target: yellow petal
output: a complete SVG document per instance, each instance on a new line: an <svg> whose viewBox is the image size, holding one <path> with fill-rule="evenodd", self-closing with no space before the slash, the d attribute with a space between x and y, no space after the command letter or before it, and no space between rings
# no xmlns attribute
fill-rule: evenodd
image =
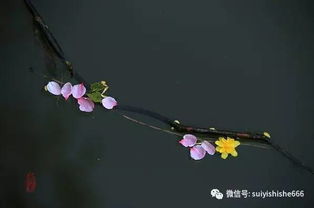
<svg viewBox="0 0 314 208"><path fill-rule="evenodd" d="M219 146L222 146L223 145L222 142L217 140L216 142L215 140L215 144Z"/></svg>
<svg viewBox="0 0 314 208"><path fill-rule="evenodd" d="M227 140L231 142L235 141L234 140L233 138L227 137Z"/></svg>
<svg viewBox="0 0 314 208"><path fill-rule="evenodd" d="M216 149L217 152L221 152L222 148L217 146Z"/></svg>
<svg viewBox="0 0 314 208"><path fill-rule="evenodd" d="M227 143L227 140L225 138L221 138L221 140L220 141L224 143Z"/></svg>
<svg viewBox="0 0 314 208"><path fill-rule="evenodd" d="M234 157L237 157L238 155L238 154L236 150L235 149L232 153L231 151L231 155Z"/></svg>
<svg viewBox="0 0 314 208"><path fill-rule="evenodd" d="M235 141L234 143L234 147L236 147L240 145L240 142L239 141Z"/></svg>
<svg viewBox="0 0 314 208"><path fill-rule="evenodd" d="M224 159L226 159L228 156L228 154L224 152L224 153L221 154L221 158Z"/></svg>

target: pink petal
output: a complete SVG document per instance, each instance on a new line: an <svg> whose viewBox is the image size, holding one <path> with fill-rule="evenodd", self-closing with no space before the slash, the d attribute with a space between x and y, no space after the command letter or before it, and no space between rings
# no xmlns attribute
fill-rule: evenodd
<svg viewBox="0 0 314 208"><path fill-rule="evenodd" d="M88 98L84 97L82 97L78 99L79 109L84 112L92 112L95 106L93 102Z"/></svg>
<svg viewBox="0 0 314 208"><path fill-rule="evenodd" d="M84 85L83 86L83 82L82 84L74 85L72 88L72 94L74 98L78 99L80 98L86 93L86 89Z"/></svg>
<svg viewBox="0 0 314 208"><path fill-rule="evenodd" d="M206 152L202 147L201 145L197 145L193 147L190 150L190 154L191 158L195 160L199 160L203 158L204 158L204 157L206 153Z"/></svg>
<svg viewBox="0 0 314 208"><path fill-rule="evenodd" d="M208 154L213 155L214 155L215 151L215 147L210 143L207 141L203 141L201 144L202 147Z"/></svg>
<svg viewBox="0 0 314 208"><path fill-rule="evenodd" d="M50 93L55 95L59 95L61 94L61 90L60 85L56 82L52 81L48 83L46 87L47 87L47 89Z"/></svg>
<svg viewBox="0 0 314 208"><path fill-rule="evenodd" d="M108 97L110 96L106 97L103 99L102 100L102 105L107 109L111 109L117 105L117 101L112 97Z"/></svg>
<svg viewBox="0 0 314 208"><path fill-rule="evenodd" d="M197 139L194 135L190 134L186 134L182 137L184 138L178 142L183 145L185 147L191 147L195 145L197 141Z"/></svg>
<svg viewBox="0 0 314 208"><path fill-rule="evenodd" d="M67 82L66 85L65 83L61 89L61 93L66 100L67 100L72 93L72 87L71 83Z"/></svg>

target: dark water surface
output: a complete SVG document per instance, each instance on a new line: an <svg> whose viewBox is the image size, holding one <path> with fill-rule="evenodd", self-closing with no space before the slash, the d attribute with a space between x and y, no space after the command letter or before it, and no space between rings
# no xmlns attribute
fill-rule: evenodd
<svg viewBox="0 0 314 208"><path fill-rule="evenodd" d="M269 130L273 140L308 165L314 167L313 149L314 145L313 124L314 103L313 96L314 39L313 5L306 1L188 1L166 0L151 1L143 0L110 1L90 0L63 0L45 1L33 0L76 69L88 82L107 80L110 86L110 93L122 103L145 107L192 125L255 131ZM42 91L47 81L28 70L31 66L35 72L51 75L54 68L49 63L42 47L34 36L31 17L22 0L3 0L0 9L0 58L2 94L1 98L0 155L0 208L29 207L68 207L108 208L201 207L313 207L314 176L294 165L275 151L243 146L239 146L239 157L226 160L215 157L207 157L200 162L190 161L188 150L178 145L176 137L131 123L115 114L98 108L92 114L80 113L74 101L66 102ZM210 197L210 190L218 187L223 193L228 189L255 191L278 190L304 190L304 198L228 199L218 200ZM31 171L37 175L37 190L33 193L25 193L24 176Z"/></svg>

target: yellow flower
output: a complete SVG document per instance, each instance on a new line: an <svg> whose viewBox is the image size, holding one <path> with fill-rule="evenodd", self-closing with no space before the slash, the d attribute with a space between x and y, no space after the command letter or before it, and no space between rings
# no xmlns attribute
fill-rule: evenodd
<svg viewBox="0 0 314 208"><path fill-rule="evenodd" d="M219 140L215 141L216 146L217 144L216 151L220 153L221 153L221 158L225 159L229 156L227 155L230 154L234 157L236 157L238 154L235 148L240 145L240 142L235 140L232 138L227 137L227 139L220 137Z"/></svg>

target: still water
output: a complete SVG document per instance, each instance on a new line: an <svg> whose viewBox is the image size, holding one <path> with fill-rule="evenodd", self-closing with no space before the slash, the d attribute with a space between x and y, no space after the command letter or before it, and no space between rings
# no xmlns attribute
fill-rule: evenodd
<svg viewBox="0 0 314 208"><path fill-rule="evenodd" d="M308 165L314 167L313 148L313 115L314 111L312 58L314 52L312 7L301 2L247 1L238 2L226 1L142 1L56 0L52 1L34 1L49 27L59 41L75 69L89 82L105 80L110 84L110 94L116 97L120 103L144 107L192 125L251 131L270 131L273 140ZM104 111L99 107L91 114L81 113L73 101L65 101L50 95L43 90L46 81L41 75L56 76L66 82L62 67L56 70L34 34L31 17L22 0L3 1L1 7L0 57L2 94L1 98L0 155L1 178L0 189L0 207L8 208L19 207L107 207L111 208L164 207L313 207L314 177L309 173L296 167L276 151L245 146L239 146L239 157L223 160L218 157L209 157L197 162L191 160L187 149L180 146L176 137L132 123L111 112ZM303 190L305 194L303 198L249 198L217 200L211 197L211 191L215 187L225 194L227 190L270 191L282 191ZM26 193L24 185L27 172L35 173L37 185L34 193ZM151 120L145 120L161 127L166 127Z"/></svg>

